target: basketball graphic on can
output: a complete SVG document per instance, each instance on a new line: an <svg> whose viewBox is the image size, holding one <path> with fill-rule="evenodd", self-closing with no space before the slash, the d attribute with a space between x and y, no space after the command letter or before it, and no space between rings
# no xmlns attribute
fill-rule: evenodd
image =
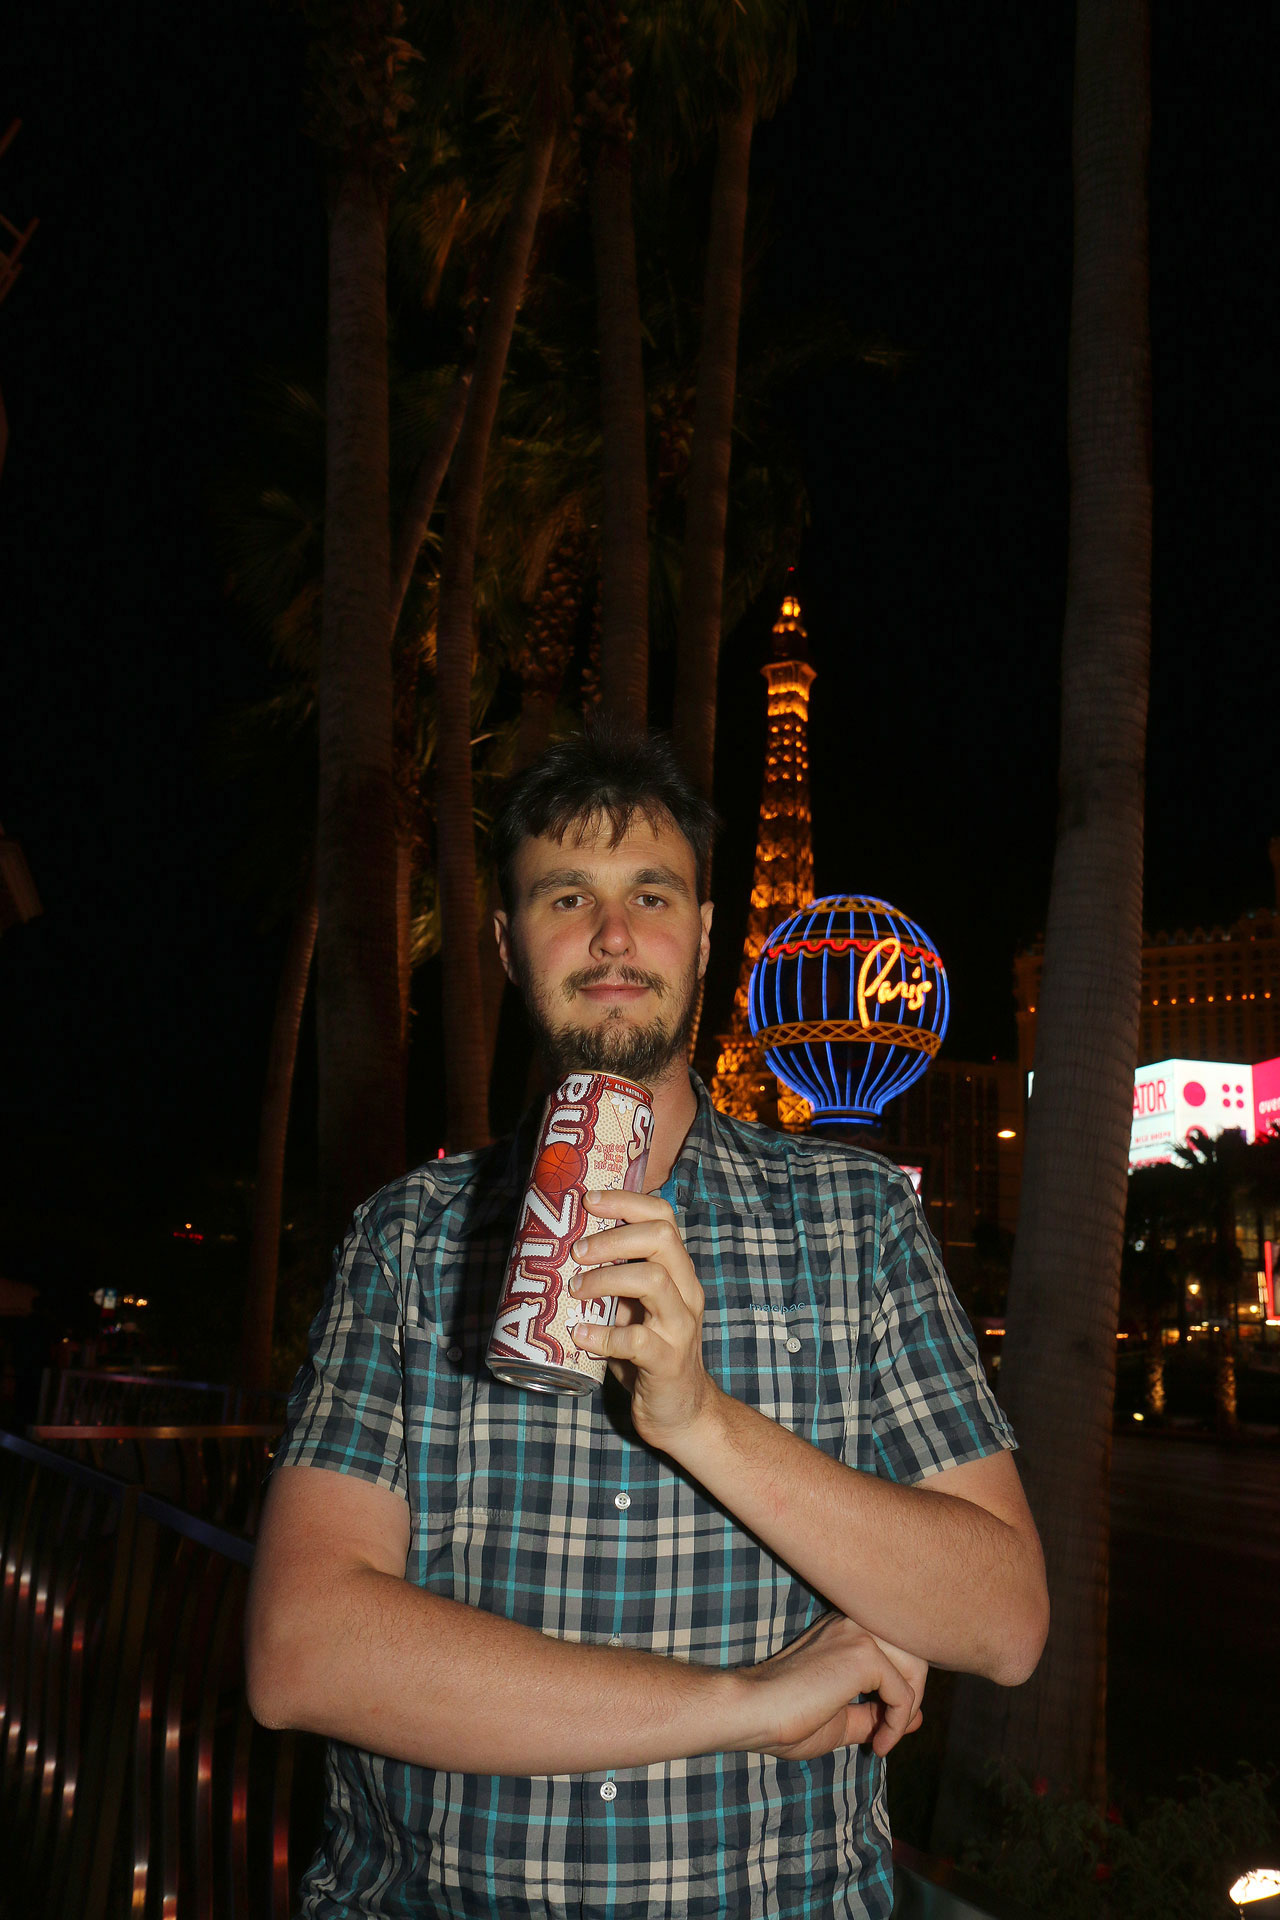
<svg viewBox="0 0 1280 1920"><path fill-rule="evenodd" d="M544 1392L587 1393L603 1385L607 1361L580 1349L571 1337L574 1326L583 1320L612 1325L617 1307L613 1298L578 1301L568 1289L580 1266L569 1251L575 1240L618 1224L613 1219L588 1216L583 1202L587 1191L642 1191L652 1133L652 1104L644 1088L612 1075L583 1072L567 1076L549 1100L542 1121L486 1357L489 1370L504 1383Z"/></svg>

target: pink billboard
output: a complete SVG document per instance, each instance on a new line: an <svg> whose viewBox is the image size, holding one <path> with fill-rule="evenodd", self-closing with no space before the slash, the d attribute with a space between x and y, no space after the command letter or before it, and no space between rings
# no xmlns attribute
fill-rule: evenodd
<svg viewBox="0 0 1280 1920"><path fill-rule="evenodd" d="M1256 1064L1253 1069L1254 1129L1257 1138L1264 1138L1273 1128L1280 1132L1280 1057Z"/></svg>

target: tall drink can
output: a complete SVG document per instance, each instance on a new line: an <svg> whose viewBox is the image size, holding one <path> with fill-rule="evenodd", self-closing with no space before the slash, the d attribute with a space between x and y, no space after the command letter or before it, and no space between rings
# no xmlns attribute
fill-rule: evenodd
<svg viewBox="0 0 1280 1920"><path fill-rule="evenodd" d="M543 1392L585 1394L603 1385L607 1362L577 1347L572 1328L581 1321L612 1325L617 1300L605 1298L580 1301L568 1289L580 1267L569 1250L576 1240L617 1224L616 1220L588 1215L583 1204L586 1191L642 1191L652 1134L652 1104L646 1090L613 1075L582 1072L565 1077L544 1111L528 1187L522 1205L486 1358L490 1371L504 1383Z"/></svg>

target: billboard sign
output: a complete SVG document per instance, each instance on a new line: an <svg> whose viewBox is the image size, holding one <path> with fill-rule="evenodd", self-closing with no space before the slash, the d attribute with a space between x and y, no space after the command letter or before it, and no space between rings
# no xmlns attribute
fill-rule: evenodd
<svg viewBox="0 0 1280 1920"><path fill-rule="evenodd" d="M1186 1146L1190 1134L1197 1129L1212 1138L1231 1128L1240 1128L1250 1142L1256 1137L1254 1075L1266 1071L1243 1064L1172 1059L1140 1067L1135 1075L1129 1169L1173 1161L1175 1148ZM1276 1113L1280 1118L1280 1080L1275 1085ZM1265 1065L1280 1072L1280 1061Z"/></svg>
<svg viewBox="0 0 1280 1920"><path fill-rule="evenodd" d="M1257 1064L1253 1069L1254 1131L1256 1137L1263 1138L1274 1128L1280 1130L1280 1057Z"/></svg>

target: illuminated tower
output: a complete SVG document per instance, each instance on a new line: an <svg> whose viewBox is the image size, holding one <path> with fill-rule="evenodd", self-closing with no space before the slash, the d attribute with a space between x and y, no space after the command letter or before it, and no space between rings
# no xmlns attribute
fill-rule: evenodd
<svg viewBox="0 0 1280 1920"><path fill-rule="evenodd" d="M771 658L763 669L768 691L768 737L752 891L744 949L729 1031L720 1037L717 1067L710 1094L719 1110L741 1119L772 1121L775 1107L780 1125L796 1131L806 1126L811 1111L803 1099L775 1079L751 1033L748 1015L748 990L751 973L769 933L813 897L812 824L807 733L809 693L815 674L807 659L808 645L797 599L789 593L774 626Z"/></svg>

